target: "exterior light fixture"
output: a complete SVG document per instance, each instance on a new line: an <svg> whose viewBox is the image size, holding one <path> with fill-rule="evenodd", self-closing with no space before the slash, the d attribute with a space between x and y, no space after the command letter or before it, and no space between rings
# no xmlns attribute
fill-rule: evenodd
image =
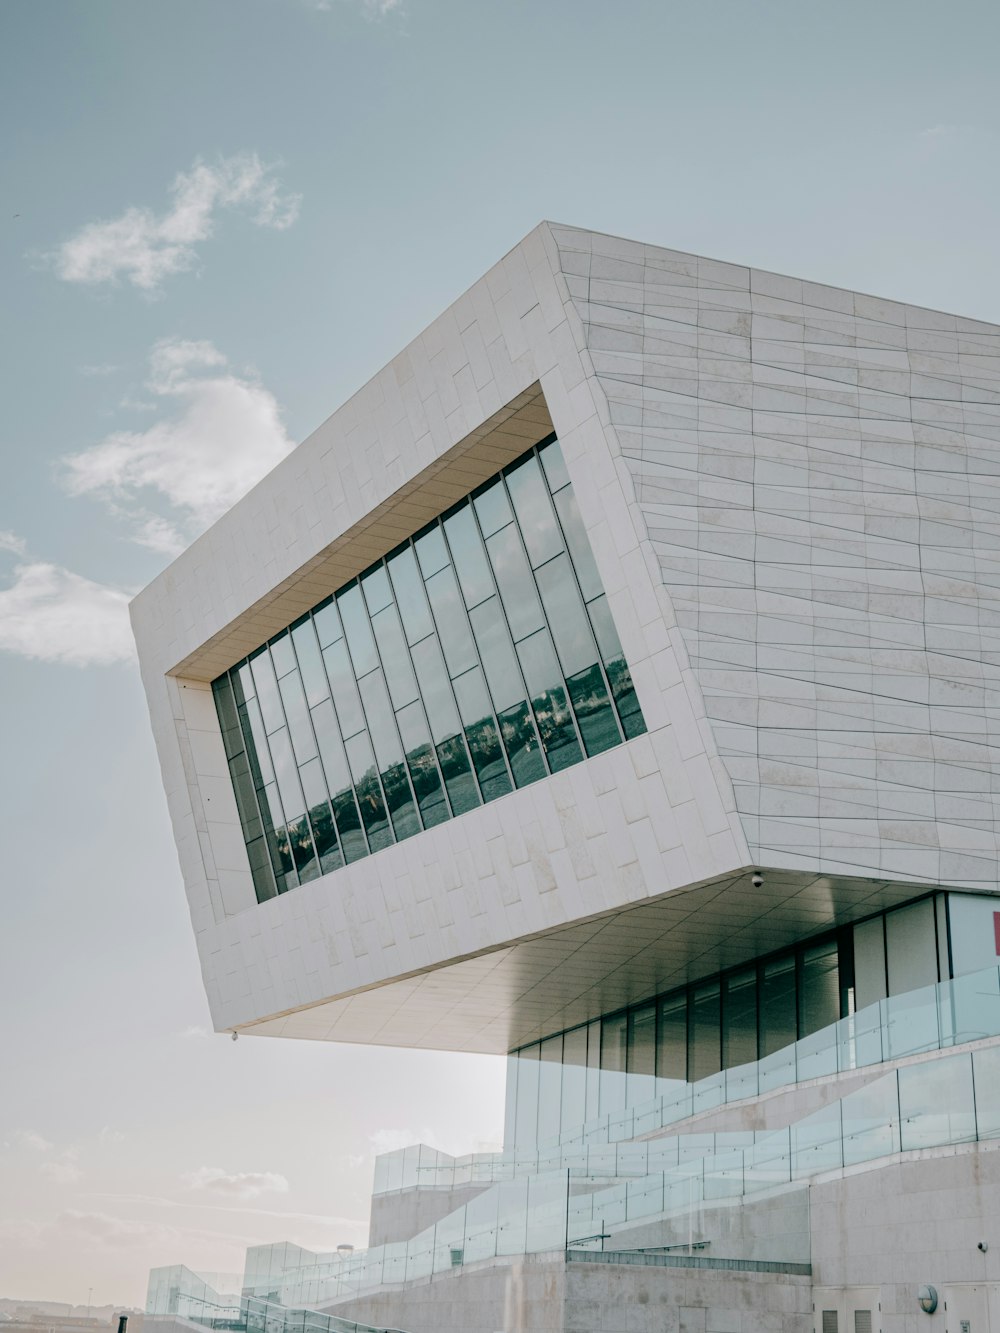
<svg viewBox="0 0 1000 1333"><path fill-rule="evenodd" d="M923 1312L929 1315L934 1313L938 1305L938 1294L936 1288L931 1285L921 1286L917 1294L918 1303Z"/></svg>

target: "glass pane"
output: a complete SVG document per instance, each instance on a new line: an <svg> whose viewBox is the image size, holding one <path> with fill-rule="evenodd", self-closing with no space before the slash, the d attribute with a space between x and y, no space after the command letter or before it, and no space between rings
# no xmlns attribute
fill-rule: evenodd
<svg viewBox="0 0 1000 1333"><path fill-rule="evenodd" d="M976 1133L972 1065L970 1054L934 1059L915 1066L905 1066L898 1069L901 1151L907 1151L975 1141Z"/></svg>
<svg viewBox="0 0 1000 1333"><path fill-rule="evenodd" d="M765 1057L795 1042L797 1035L795 971L794 956L765 963L762 973L760 997L760 1054Z"/></svg>
<svg viewBox="0 0 1000 1333"><path fill-rule="evenodd" d="M434 752L430 742L430 733L421 704L417 700L396 714L411 779L424 827L429 828L449 818L450 814Z"/></svg>
<svg viewBox="0 0 1000 1333"><path fill-rule="evenodd" d="M539 1085L538 1140L541 1143L558 1135L561 1115L562 1049L563 1042L562 1033L542 1041L540 1051Z"/></svg>
<svg viewBox="0 0 1000 1333"><path fill-rule="evenodd" d="M566 695L547 631L542 630L518 644L517 650L527 683L540 737L550 768L554 772L579 761L582 757Z"/></svg>
<svg viewBox="0 0 1000 1333"><path fill-rule="evenodd" d="M562 550L562 536L554 517L551 501L536 457L531 455L505 474L505 479L532 566L536 568Z"/></svg>
<svg viewBox="0 0 1000 1333"><path fill-rule="evenodd" d="M993 1045L972 1052L975 1092L977 1133L980 1140L1000 1137L1000 1047Z"/></svg>
<svg viewBox="0 0 1000 1333"><path fill-rule="evenodd" d="M306 809L300 786L294 754L286 730L283 729L272 734L269 740L276 778L286 819L290 821L299 817Z"/></svg>
<svg viewBox="0 0 1000 1333"><path fill-rule="evenodd" d="M345 743L359 808L371 851L374 852L392 844L393 838L381 790L371 744L367 733L362 732Z"/></svg>
<svg viewBox="0 0 1000 1333"><path fill-rule="evenodd" d="M275 896L277 891L266 840L263 836L248 842L247 849L257 902L263 902Z"/></svg>
<svg viewBox="0 0 1000 1333"><path fill-rule="evenodd" d="M601 1048L601 1082L600 1115L615 1114L625 1109L626 1100L627 1022L625 1013L602 1020Z"/></svg>
<svg viewBox="0 0 1000 1333"><path fill-rule="evenodd" d="M586 1087L588 1036L587 1026L571 1030L563 1035L563 1072L560 1127L562 1133L582 1125L586 1118Z"/></svg>
<svg viewBox="0 0 1000 1333"><path fill-rule="evenodd" d="M477 657L467 615L454 571L449 567L440 571L427 581L427 590L450 675L454 678L476 663Z"/></svg>
<svg viewBox="0 0 1000 1333"><path fill-rule="evenodd" d="M498 714L498 721L501 735L508 758L515 785L521 787L545 777L547 772L532 715L527 703L522 702Z"/></svg>
<svg viewBox="0 0 1000 1333"><path fill-rule="evenodd" d="M423 578L426 582L437 572L449 565L450 559L442 530L438 524L434 524L414 539L414 546Z"/></svg>
<svg viewBox="0 0 1000 1333"><path fill-rule="evenodd" d="M607 597L603 595L588 603L588 609L612 692L626 738L631 739L644 733L646 729L630 674L607 603Z"/></svg>
<svg viewBox="0 0 1000 1333"><path fill-rule="evenodd" d="M757 981L755 968L725 977L724 986L723 1067L728 1068L757 1061Z"/></svg>
<svg viewBox="0 0 1000 1333"><path fill-rule="evenodd" d="M368 674L360 683L362 698L369 724L369 729L380 772L385 798L396 839L401 840L421 830L410 788L402 748L381 670L377 670Z"/></svg>
<svg viewBox="0 0 1000 1333"><path fill-rule="evenodd" d="M895 1074L875 1080L845 1097L842 1102L845 1167L900 1152L897 1084Z"/></svg>
<svg viewBox="0 0 1000 1333"><path fill-rule="evenodd" d="M505 489L501 480L498 478L476 495L473 502L484 537L488 537L511 522L513 518L513 512Z"/></svg>
<svg viewBox="0 0 1000 1333"><path fill-rule="evenodd" d="M239 712L252 774L256 785L261 786L273 781L273 774L266 737L257 699L252 696Z"/></svg>
<svg viewBox="0 0 1000 1333"><path fill-rule="evenodd" d="M487 546L494 573L513 638L517 641L541 627L543 623L543 613L536 586L515 527L511 524L487 540Z"/></svg>
<svg viewBox="0 0 1000 1333"><path fill-rule="evenodd" d="M519 1051L517 1056L518 1062L517 1087L517 1107L515 1125L515 1144L520 1145L531 1145L537 1141L537 1120L539 1065L539 1046L535 1044Z"/></svg>
<svg viewBox="0 0 1000 1333"><path fill-rule="evenodd" d="M721 1067L721 1029L720 986L718 982L697 987L692 991L689 1016L688 1075L691 1083L718 1073Z"/></svg>
<svg viewBox="0 0 1000 1333"><path fill-rule="evenodd" d="M378 658L369 620L362 598L360 589L356 584L337 596L337 603L349 648L355 674L359 678L378 665Z"/></svg>
<svg viewBox="0 0 1000 1333"><path fill-rule="evenodd" d="M555 497L555 505L563 530L576 575L586 602L603 594L603 587L575 497L571 489L565 489Z"/></svg>
<svg viewBox="0 0 1000 1333"><path fill-rule="evenodd" d="M362 575L361 584L365 602L370 616L374 616L378 612L392 603L393 597L387 572L384 566L379 564Z"/></svg>
<svg viewBox="0 0 1000 1333"><path fill-rule="evenodd" d="M470 609L494 594L494 586L490 567L471 505L467 504L448 517L443 524L466 605Z"/></svg>
<svg viewBox="0 0 1000 1333"><path fill-rule="evenodd" d="M508 793L512 788L481 669L477 667L457 678L453 683L468 744L484 802L490 801Z"/></svg>
<svg viewBox="0 0 1000 1333"><path fill-rule="evenodd" d="M799 1009L799 1036L803 1037L837 1021L840 1016L840 994L838 952L836 941L805 949L802 956Z"/></svg>
<svg viewBox="0 0 1000 1333"><path fill-rule="evenodd" d="M323 655L332 690L333 698L342 734L347 738L364 729L365 723L353 670L344 640L339 640L325 649Z"/></svg>
<svg viewBox="0 0 1000 1333"><path fill-rule="evenodd" d="M322 873L327 873L342 866L343 860L332 813L328 802L326 784L320 759L318 758L301 767L300 772L310 823Z"/></svg>
<svg viewBox="0 0 1000 1333"><path fill-rule="evenodd" d="M266 651L262 651L251 659L251 663L257 699L266 730L268 734L284 725L284 717L281 706L276 680L270 658Z"/></svg>
<svg viewBox="0 0 1000 1333"><path fill-rule="evenodd" d="M290 636L286 632L272 640L269 645L276 676L279 680L289 672L294 670L296 665L295 657Z"/></svg>
<svg viewBox="0 0 1000 1333"><path fill-rule="evenodd" d="M290 734L297 761L301 764L314 757L317 752L304 691L297 670L282 677L279 686Z"/></svg>
<svg viewBox="0 0 1000 1333"><path fill-rule="evenodd" d="M665 998L659 1005L656 1070L657 1081L687 1082L687 1001L685 993Z"/></svg>
<svg viewBox="0 0 1000 1333"><path fill-rule="evenodd" d="M407 546L388 559L387 564L408 643L412 645L430 634L433 628L422 579L417 567L415 554L412 547Z"/></svg>
<svg viewBox="0 0 1000 1333"><path fill-rule="evenodd" d="M417 685L397 609L393 606L389 606L374 616L372 623L394 709L400 709L418 697Z"/></svg>
<svg viewBox="0 0 1000 1333"><path fill-rule="evenodd" d="M319 866L307 818L303 816L288 825L287 830L293 858L300 882L304 883L319 876Z"/></svg>
<svg viewBox="0 0 1000 1333"><path fill-rule="evenodd" d="M587 1087L586 1120L591 1120L599 1116L601 1034L602 1022L598 1019L588 1024Z"/></svg>
<svg viewBox="0 0 1000 1333"><path fill-rule="evenodd" d="M254 784L246 754L241 753L229 761L229 768L244 836L247 842L262 836L263 830L259 816Z"/></svg>
<svg viewBox="0 0 1000 1333"><path fill-rule="evenodd" d="M570 480L559 441L555 439L540 447L538 451L548 487L552 493L559 491L563 486L568 485Z"/></svg>
<svg viewBox="0 0 1000 1333"><path fill-rule="evenodd" d="M598 660L597 645L567 556L562 553L537 570L535 574L560 663L566 675L572 675L589 667Z"/></svg>
<svg viewBox="0 0 1000 1333"><path fill-rule="evenodd" d="M413 648L413 657L423 700L426 706L431 732L453 811L457 815L480 804L478 789L473 777L456 704L439 645L434 637L429 637Z"/></svg>
<svg viewBox="0 0 1000 1333"><path fill-rule="evenodd" d="M656 1004L648 1004L630 1012L628 1019L628 1044L627 1057L628 1091L627 1101L630 1106L639 1105L653 1098L655 1089L654 1079L656 1055Z"/></svg>
<svg viewBox="0 0 1000 1333"><path fill-rule="evenodd" d="M329 697L330 691L313 621L307 620L297 627L292 636L298 660L300 672L308 703L312 706Z"/></svg>
<svg viewBox="0 0 1000 1333"><path fill-rule="evenodd" d="M335 601L331 598L327 603L313 612L313 619L318 639L321 649L325 648L342 637L343 633Z"/></svg>
<svg viewBox="0 0 1000 1333"><path fill-rule="evenodd" d="M470 618L482 661L494 706L500 711L527 697L518 662L499 600L495 595L471 611Z"/></svg>
<svg viewBox="0 0 1000 1333"><path fill-rule="evenodd" d="M227 756L229 760L244 750L244 742L230 679L228 674L213 682L212 689Z"/></svg>
<svg viewBox="0 0 1000 1333"><path fill-rule="evenodd" d="M249 699L255 697L256 690L249 661L236 668L233 677L233 682L237 697L237 703L244 702Z"/></svg>
<svg viewBox="0 0 1000 1333"><path fill-rule="evenodd" d="M568 678L567 686L585 748L590 757L621 743L622 738L617 717L610 700L600 666L596 664L588 669Z"/></svg>

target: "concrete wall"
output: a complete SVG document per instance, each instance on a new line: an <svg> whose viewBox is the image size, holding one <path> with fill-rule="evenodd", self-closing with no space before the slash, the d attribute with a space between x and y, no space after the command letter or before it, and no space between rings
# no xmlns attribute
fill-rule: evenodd
<svg viewBox="0 0 1000 1333"><path fill-rule="evenodd" d="M371 1196L369 1247L408 1240L490 1188L490 1185L475 1185L457 1186L451 1189L431 1189L416 1187Z"/></svg>
<svg viewBox="0 0 1000 1333"><path fill-rule="evenodd" d="M566 1262L563 1256L540 1255L506 1262L495 1261L440 1275L428 1282L332 1306L329 1312L378 1326L403 1329L410 1333L808 1333L811 1324L809 1277L780 1273L712 1271L644 1264Z"/></svg>
<svg viewBox="0 0 1000 1333"><path fill-rule="evenodd" d="M988 1143L931 1152L871 1170L816 1183L811 1187L812 1257L815 1284L820 1287L879 1286L884 1333L959 1333L956 1322L949 1319L942 1300L936 1313L930 1317L917 1308L917 1289L928 1283L939 1290L955 1284L1000 1283L1000 1144ZM976 1247L981 1240L990 1246L985 1254Z"/></svg>

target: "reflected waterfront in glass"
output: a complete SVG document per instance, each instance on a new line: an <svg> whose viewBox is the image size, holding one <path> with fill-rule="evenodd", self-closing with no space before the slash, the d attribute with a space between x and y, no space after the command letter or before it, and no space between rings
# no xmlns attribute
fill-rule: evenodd
<svg viewBox="0 0 1000 1333"><path fill-rule="evenodd" d="M557 440L551 437L212 683L257 898L267 899L642 734L646 729Z"/></svg>

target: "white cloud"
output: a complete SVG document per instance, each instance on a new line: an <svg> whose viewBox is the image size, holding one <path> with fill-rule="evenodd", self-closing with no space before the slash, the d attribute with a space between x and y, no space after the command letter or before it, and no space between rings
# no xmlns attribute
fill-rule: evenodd
<svg viewBox="0 0 1000 1333"><path fill-rule="evenodd" d="M106 664L127 660L134 654L127 610L129 595L124 591L94 582L54 564L34 561L16 565L13 584L0 590L0 650L35 660L77 665Z"/></svg>
<svg viewBox="0 0 1000 1333"><path fill-rule="evenodd" d="M55 1183L65 1185L77 1183L82 1177L82 1171L72 1161L46 1161L39 1167L40 1171Z"/></svg>
<svg viewBox="0 0 1000 1333"><path fill-rule="evenodd" d="M25 553L25 541L12 532L8 531L0 530L0 551L9 551L19 555Z"/></svg>
<svg viewBox="0 0 1000 1333"><path fill-rule="evenodd" d="M52 1150L53 1144L35 1131L29 1130L19 1130L14 1136L17 1143L33 1152L43 1154Z"/></svg>
<svg viewBox="0 0 1000 1333"><path fill-rule="evenodd" d="M197 1170L185 1174L182 1178L187 1188L197 1192L203 1190L217 1193L230 1198L249 1199L264 1193L286 1193L289 1189L289 1181L282 1175L270 1172L227 1173L220 1168L202 1167Z"/></svg>
<svg viewBox="0 0 1000 1333"><path fill-rule="evenodd" d="M93 285L124 278L145 292L155 292L167 277L192 268L197 255L197 245L213 235L215 211L226 208L246 210L256 225L278 230L289 228L297 218L302 196L283 192L273 173L273 166L263 164L255 153L243 153L218 159L213 165L197 159L190 170L179 174L171 187L172 206L160 216L146 208L130 207L119 218L91 223L59 247L52 258L57 275L65 281Z"/></svg>
<svg viewBox="0 0 1000 1333"><path fill-rule="evenodd" d="M294 447L282 424L276 398L254 378L228 370L225 356L209 342L165 339L155 345L150 356L148 389L162 401L175 400L176 414L141 431L114 432L97 445L63 459L68 490L75 495L94 494L106 500L119 515L129 519L137 542L160 553L175 555L204 528L221 515ZM174 511L168 518L147 507L153 499L165 499Z"/></svg>

